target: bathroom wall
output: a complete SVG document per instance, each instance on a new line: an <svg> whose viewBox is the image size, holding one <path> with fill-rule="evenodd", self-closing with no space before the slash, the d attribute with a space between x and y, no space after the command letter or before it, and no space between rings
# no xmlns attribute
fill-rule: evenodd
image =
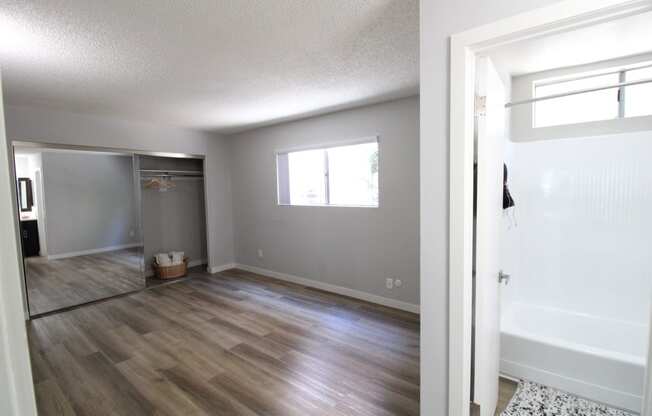
<svg viewBox="0 0 652 416"><path fill-rule="evenodd" d="M647 324L652 282L652 217L652 132L638 132L603 136L508 144L506 160L509 170L509 188L516 202L515 212L506 215L503 245L503 269L512 275L510 283L503 291L503 302L517 301L607 318Z"/></svg>

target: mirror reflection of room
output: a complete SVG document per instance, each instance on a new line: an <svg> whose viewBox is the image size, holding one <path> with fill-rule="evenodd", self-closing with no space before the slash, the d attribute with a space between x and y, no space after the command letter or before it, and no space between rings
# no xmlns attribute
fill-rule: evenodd
<svg viewBox="0 0 652 416"><path fill-rule="evenodd" d="M140 289L145 285L142 255L143 244L140 229L139 206L136 202L135 173L131 154L17 147L15 151L15 163L25 279L30 315L37 315Z"/></svg>

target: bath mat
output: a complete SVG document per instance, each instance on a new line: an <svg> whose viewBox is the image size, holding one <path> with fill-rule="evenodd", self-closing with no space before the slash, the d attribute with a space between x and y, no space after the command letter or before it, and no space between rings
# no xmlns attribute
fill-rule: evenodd
<svg viewBox="0 0 652 416"><path fill-rule="evenodd" d="M621 410L612 408L556 390L555 389L527 381L520 381L516 392L505 410L500 416L634 416L634 414Z"/></svg>

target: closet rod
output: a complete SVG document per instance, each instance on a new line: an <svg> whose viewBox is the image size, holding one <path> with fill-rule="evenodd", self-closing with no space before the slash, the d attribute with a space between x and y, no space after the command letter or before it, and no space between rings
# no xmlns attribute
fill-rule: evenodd
<svg viewBox="0 0 652 416"><path fill-rule="evenodd" d="M643 84L652 82L652 78L643 79L598 87L590 88L572 91L564 93L550 95L546 96L511 102L505 103L505 108L509 108L514 106L531 103L574 95L599 91L604 90L618 88L635 85Z"/></svg>
<svg viewBox="0 0 652 416"><path fill-rule="evenodd" d="M175 179L184 178L193 178L202 179L205 177L202 175L176 175L156 174L146 174L148 175L143 175L141 176L141 180L143 180L149 178L154 178L158 177L167 178L177 178Z"/></svg>
<svg viewBox="0 0 652 416"><path fill-rule="evenodd" d="M192 175L192 174L199 175L203 175L202 171L193 170L195 171L187 170L165 170L143 169L139 169L139 172L143 173L162 174L167 174Z"/></svg>

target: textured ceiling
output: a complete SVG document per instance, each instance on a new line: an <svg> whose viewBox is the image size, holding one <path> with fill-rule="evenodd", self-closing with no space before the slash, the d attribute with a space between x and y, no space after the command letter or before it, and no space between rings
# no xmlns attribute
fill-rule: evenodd
<svg viewBox="0 0 652 416"><path fill-rule="evenodd" d="M2 67L6 99L9 104L44 106L57 109L112 115L181 126L229 132L307 115L410 95L418 92L419 72L419 23L418 0L96 0L0 1L0 63Z"/></svg>

